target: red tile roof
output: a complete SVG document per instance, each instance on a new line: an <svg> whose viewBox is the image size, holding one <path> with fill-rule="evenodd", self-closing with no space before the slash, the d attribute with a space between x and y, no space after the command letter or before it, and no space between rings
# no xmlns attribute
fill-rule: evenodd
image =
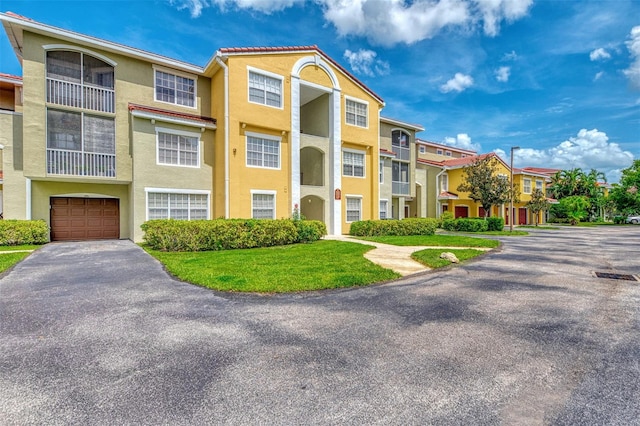
<svg viewBox="0 0 640 426"><path fill-rule="evenodd" d="M546 168L533 167L525 167L520 170L522 170L526 172L530 172L534 173L543 174L551 176L560 171L562 170L558 169Z"/></svg>
<svg viewBox="0 0 640 426"><path fill-rule="evenodd" d="M458 197L458 195L447 191L442 191L438 196L438 198L455 199L459 198Z"/></svg>
<svg viewBox="0 0 640 426"><path fill-rule="evenodd" d="M129 103L129 111L134 111L134 110L147 112L164 115L172 117L185 119L189 120L202 122L208 124L216 124L216 119L209 117L201 116L162 109L141 105Z"/></svg>
<svg viewBox="0 0 640 426"><path fill-rule="evenodd" d="M444 161L429 160L427 159L418 158L417 161L419 163L441 167L443 166Z"/></svg>
<svg viewBox="0 0 640 426"><path fill-rule="evenodd" d="M461 152L469 154L477 154L477 152L472 150L464 149L457 147L440 143L430 141L422 139L416 139L416 143L435 146L450 150Z"/></svg>
<svg viewBox="0 0 640 426"><path fill-rule="evenodd" d="M396 153L383 148L380 148L380 152L381 154L385 154L396 157Z"/></svg>
<svg viewBox="0 0 640 426"><path fill-rule="evenodd" d="M369 88L362 82L337 62L320 49L317 45L309 45L305 46L290 46L268 47L246 47L222 48L218 50L221 54L247 54L270 53L285 53L306 52L313 51L319 54L334 65L357 84L368 92L381 103L384 103L383 99Z"/></svg>
<svg viewBox="0 0 640 426"><path fill-rule="evenodd" d="M23 81L22 77L14 75L4 73L0 73L0 80L2 80L6 82L14 83L18 85L22 85L22 81Z"/></svg>

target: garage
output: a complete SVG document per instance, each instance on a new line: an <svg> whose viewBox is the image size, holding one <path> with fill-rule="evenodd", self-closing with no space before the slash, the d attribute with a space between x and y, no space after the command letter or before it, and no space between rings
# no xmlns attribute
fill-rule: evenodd
<svg viewBox="0 0 640 426"><path fill-rule="evenodd" d="M61 197L51 197L51 241L74 241L83 240L116 239L120 238L119 209L119 200L112 198L83 198Z"/></svg>
<svg viewBox="0 0 640 426"><path fill-rule="evenodd" d="M455 206L455 211L454 209L455 214L455 218L466 218L469 216L468 211L468 206Z"/></svg>

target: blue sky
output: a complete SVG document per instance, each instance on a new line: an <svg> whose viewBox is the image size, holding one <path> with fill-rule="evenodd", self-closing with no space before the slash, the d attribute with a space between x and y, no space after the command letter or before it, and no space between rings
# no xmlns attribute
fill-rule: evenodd
<svg viewBox="0 0 640 426"><path fill-rule="evenodd" d="M387 102L382 115L422 125L426 130L418 135L423 139L508 156L511 145L522 147L515 154L515 167L595 168L606 173L610 183L618 180L620 171L640 157L640 1L616 0L602 1L462 0L311 0L139 0L117 1L1 1L2 12L11 11L43 23L84 33L203 66L220 47L302 45L314 44L343 65ZM21 75L19 65L4 34L0 38L0 72Z"/></svg>

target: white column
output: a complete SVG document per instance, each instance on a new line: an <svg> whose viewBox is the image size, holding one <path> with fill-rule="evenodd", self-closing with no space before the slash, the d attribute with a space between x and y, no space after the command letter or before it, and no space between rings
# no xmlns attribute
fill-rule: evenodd
<svg viewBox="0 0 640 426"><path fill-rule="evenodd" d="M290 212L292 213L297 203L300 208L300 198L301 194L300 179L300 78L296 76L291 76L291 130L290 134L291 164L291 201Z"/></svg>
<svg viewBox="0 0 640 426"><path fill-rule="evenodd" d="M26 194L25 219L27 220L31 220L32 218L32 195L31 180L30 178L26 178L25 183L26 181Z"/></svg>
<svg viewBox="0 0 640 426"><path fill-rule="evenodd" d="M328 233L331 235L338 235L342 234L342 200L335 200L335 189L341 189L342 162L341 141L341 93L340 89L334 88L332 94L333 106L330 117L331 127L330 132L331 136L330 169L331 174L330 179L330 193L331 215Z"/></svg>

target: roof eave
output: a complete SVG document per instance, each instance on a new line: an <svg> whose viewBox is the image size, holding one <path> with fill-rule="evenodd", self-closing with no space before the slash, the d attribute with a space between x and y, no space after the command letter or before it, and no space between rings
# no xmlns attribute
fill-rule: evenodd
<svg viewBox="0 0 640 426"><path fill-rule="evenodd" d="M174 117L148 111L144 111L132 109L130 112L133 117L146 119L169 123L182 125L204 129L208 129L215 130L217 127L215 123L195 120L191 120L187 118Z"/></svg>

